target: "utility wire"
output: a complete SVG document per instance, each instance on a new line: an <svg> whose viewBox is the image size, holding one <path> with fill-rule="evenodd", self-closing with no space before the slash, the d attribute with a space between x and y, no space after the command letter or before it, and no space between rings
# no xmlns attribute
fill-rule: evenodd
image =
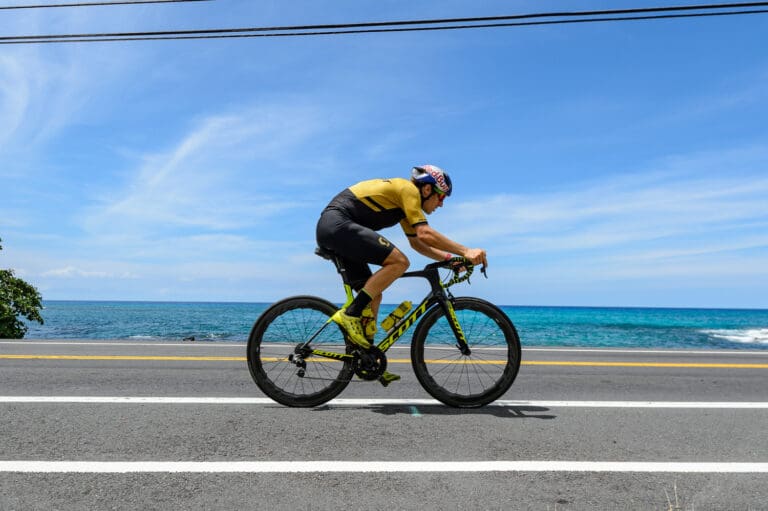
<svg viewBox="0 0 768 511"><path fill-rule="evenodd" d="M62 36L34 36L0 37L0 44L23 43L113 41L178 40L271 37L308 36L398 32L431 31L479 28L488 28L600 22L686 18L768 13L768 9L743 11L668 15L624 17L589 18L532 22L500 23L401 28L359 29L264 33L250 33L275 30L270 28L225 29L192 31L141 33L76 35ZM82 37L85 39L69 39Z"/></svg>
<svg viewBox="0 0 768 511"><path fill-rule="evenodd" d="M104 6L117 5L144 4L169 3L191 2L212 1L210 0L117 0L113 1L85 2L72 3L56 4L21 5L0 6L0 10L11 10L30 9L51 8L76 7Z"/></svg>
<svg viewBox="0 0 768 511"><path fill-rule="evenodd" d="M37 38L97 37L104 37L108 36L121 37L148 35L152 36L163 35L181 35L260 31L292 31L342 29L377 27L389 27L409 25L447 24L464 23L495 22L535 18L562 17L603 16L625 14L638 14L660 12L700 10L713 10L733 8L768 7L768 1L757 2L695 5L624 9L618 10L576 11L540 13L483 17L431 19L337 24L285 26L245 28L174 31L98 34L53 35L47 36L26 36Z"/></svg>
<svg viewBox="0 0 768 511"><path fill-rule="evenodd" d="M525 26L599 22L668 19L756 14L768 13L768 9L762 9L634 16L614 16L618 14L635 14L661 12L701 10L713 10L750 7L768 7L768 2L760 2L662 7L614 10L541 13L505 16L378 22L343 24L265 27L172 31L49 35L0 37L0 44L19 44L73 42L144 41L155 40L210 39L268 37L310 36L371 33L426 31ZM541 21L501 22L508 20L516 20L547 17L577 18ZM435 26L411 26L407 25L439 25ZM603 17L588 17L584 16L607 16ZM478 23L491 21L495 23Z"/></svg>

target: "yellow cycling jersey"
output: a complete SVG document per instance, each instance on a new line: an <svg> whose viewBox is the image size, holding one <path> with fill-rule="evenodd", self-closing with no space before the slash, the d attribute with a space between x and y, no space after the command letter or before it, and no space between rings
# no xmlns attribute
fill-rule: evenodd
<svg viewBox="0 0 768 511"><path fill-rule="evenodd" d="M399 222L405 234L409 236L415 236L415 225L428 223L421 207L421 197L418 188L409 180L401 178L390 179L377 179L362 181L350 187L335 198L329 206L346 212L350 218L361 225L377 230L394 225Z"/></svg>

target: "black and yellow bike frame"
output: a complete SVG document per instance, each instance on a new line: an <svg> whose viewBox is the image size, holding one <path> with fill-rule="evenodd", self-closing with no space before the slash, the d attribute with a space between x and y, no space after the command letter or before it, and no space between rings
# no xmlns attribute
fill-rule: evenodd
<svg viewBox="0 0 768 511"><path fill-rule="evenodd" d="M439 306L443 308L446 316L450 321L450 325L457 341L457 348L467 356L470 352L467 341L457 317L452 303L453 297L447 288L458 281L467 279L468 275L460 279L456 277L444 285L441 281L438 269L446 267L446 262L427 265L424 270L404 273L401 278L408 277L419 277L427 279L431 287L430 293L406 316L399 321L376 347L383 353L393 345L432 307ZM346 296L346 301L343 307L347 307L353 300L354 296L352 287L346 277L346 272L341 261L329 254L342 277ZM355 355L327 351L319 349L311 349L308 354L338 360L353 360ZM331 322L330 318L304 345L303 348L311 348L311 343Z"/></svg>

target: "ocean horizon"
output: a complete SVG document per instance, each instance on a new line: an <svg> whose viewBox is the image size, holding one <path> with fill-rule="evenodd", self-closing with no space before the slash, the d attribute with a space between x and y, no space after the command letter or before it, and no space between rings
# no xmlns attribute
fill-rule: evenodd
<svg viewBox="0 0 768 511"><path fill-rule="evenodd" d="M653 307L500 305L518 329L523 346L552 346L620 348L731 349L768 349L768 309L691 308ZM45 324L30 323L25 339L53 339L178 341L194 338L196 342L246 341L252 324L271 303L251 302L224 302L45 300L42 314ZM379 320L383 319L397 304L382 305ZM411 332L400 342L408 342Z"/></svg>

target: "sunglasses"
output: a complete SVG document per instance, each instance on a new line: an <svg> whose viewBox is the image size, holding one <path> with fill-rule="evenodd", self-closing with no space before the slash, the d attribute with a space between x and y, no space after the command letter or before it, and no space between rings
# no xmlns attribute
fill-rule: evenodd
<svg viewBox="0 0 768 511"><path fill-rule="evenodd" d="M441 191L436 188L434 188L434 193L437 195L438 201L441 205L447 196L446 193Z"/></svg>

